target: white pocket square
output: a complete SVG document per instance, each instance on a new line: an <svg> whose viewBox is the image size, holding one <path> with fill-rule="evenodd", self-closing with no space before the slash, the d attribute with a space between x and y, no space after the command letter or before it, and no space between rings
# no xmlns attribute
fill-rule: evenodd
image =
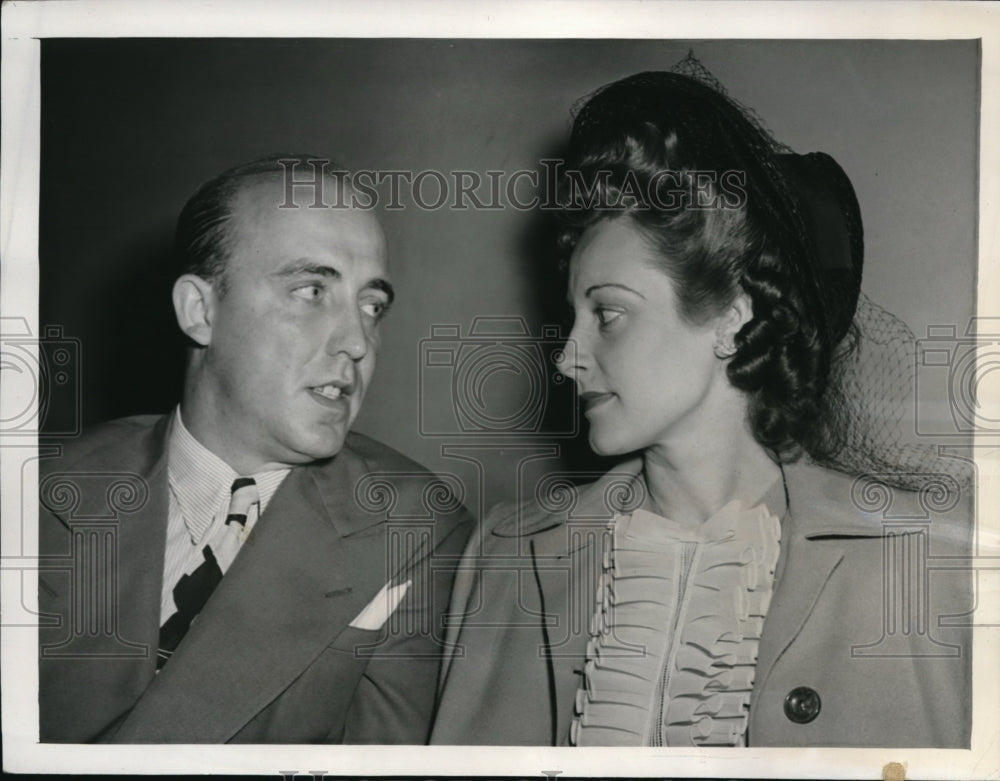
<svg viewBox="0 0 1000 781"><path fill-rule="evenodd" d="M408 580L394 587L388 582L371 601L350 623L349 627L366 630L379 630L397 608L409 589L412 581Z"/></svg>

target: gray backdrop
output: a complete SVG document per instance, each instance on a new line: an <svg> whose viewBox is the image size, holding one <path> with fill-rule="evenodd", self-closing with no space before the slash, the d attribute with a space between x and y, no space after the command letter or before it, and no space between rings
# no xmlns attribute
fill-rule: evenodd
<svg viewBox="0 0 1000 781"><path fill-rule="evenodd" d="M41 325L61 325L63 338L79 339L78 387L53 393L47 426L54 431L118 415L167 410L176 398L180 371L164 266L174 219L185 200L201 182L229 166L276 150L309 151L331 156L353 168L442 172L538 170L541 159L558 154L575 100L603 84L639 70L669 69L691 49L735 98L754 109L778 138L799 152L822 150L834 156L852 178L863 210L867 245L864 289L923 336L930 324L956 324L962 331L974 310L979 49L976 41L837 41L209 40L47 40L42 42ZM427 347L459 344L449 336L422 345L436 325L455 325L464 337L476 316L521 317L533 336L552 317L546 306L559 296L545 265L552 256L548 224L533 210L424 210L410 203L384 214L398 299L386 324L376 377L357 427L435 469L458 473L468 484L467 502L475 509L511 495L537 455L547 469L588 465L581 440L549 435L573 430L567 390L548 381L530 391L527 374L495 373L482 386L488 415L514 417L542 391L553 407L540 422L529 417L498 441L488 419L456 421L450 379L472 352L451 349L457 365L427 367ZM500 362L522 350L509 338L495 341ZM432 201L437 190L430 181L424 191Z"/></svg>

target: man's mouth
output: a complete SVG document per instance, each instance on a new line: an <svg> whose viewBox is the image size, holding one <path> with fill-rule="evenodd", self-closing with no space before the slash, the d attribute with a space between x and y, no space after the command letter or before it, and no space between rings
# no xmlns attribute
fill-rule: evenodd
<svg viewBox="0 0 1000 781"><path fill-rule="evenodd" d="M326 398L333 399L339 398L341 396L342 392L339 387L332 385L327 385L313 388L314 392Z"/></svg>
<svg viewBox="0 0 1000 781"><path fill-rule="evenodd" d="M330 400L336 400L351 394L351 386L329 383L324 385L310 387L310 390L317 395Z"/></svg>

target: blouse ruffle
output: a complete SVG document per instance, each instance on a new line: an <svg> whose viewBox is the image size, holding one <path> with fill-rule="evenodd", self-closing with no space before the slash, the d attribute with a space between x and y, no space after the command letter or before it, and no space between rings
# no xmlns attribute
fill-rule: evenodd
<svg viewBox="0 0 1000 781"><path fill-rule="evenodd" d="M779 550L780 520L761 504L749 510L732 501L699 527L687 527L642 509L609 522L611 545L605 554L587 650L583 682L577 694L570 739L573 745L672 746L728 746L743 745L760 636L770 600Z"/></svg>

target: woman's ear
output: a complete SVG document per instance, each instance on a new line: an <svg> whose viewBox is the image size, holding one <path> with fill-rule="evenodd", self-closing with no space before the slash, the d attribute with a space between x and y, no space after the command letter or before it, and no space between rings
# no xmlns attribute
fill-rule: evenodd
<svg viewBox="0 0 1000 781"><path fill-rule="evenodd" d="M716 322L716 332L715 353L717 357L724 359L730 358L736 353L735 336L753 317L753 309L751 299L744 291L740 291L719 317Z"/></svg>
<svg viewBox="0 0 1000 781"><path fill-rule="evenodd" d="M172 296L175 313L179 327L187 336L200 346L206 346L211 342L212 326L216 293L212 284L199 276L192 274L184 274L176 280L173 287Z"/></svg>

